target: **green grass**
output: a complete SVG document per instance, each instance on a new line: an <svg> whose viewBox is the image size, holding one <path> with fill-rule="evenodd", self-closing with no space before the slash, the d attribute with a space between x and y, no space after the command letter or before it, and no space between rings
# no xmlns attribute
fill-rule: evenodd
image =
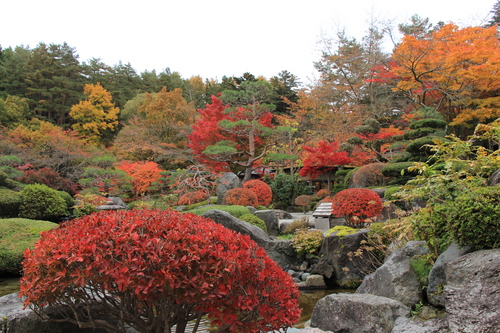
<svg viewBox="0 0 500 333"><path fill-rule="evenodd" d="M237 218L239 218L243 215L245 214L249 214L250 212L248 208L244 206L234 205L209 205L211 206L207 206L194 209L187 211L188 212L198 215L203 215L206 211L215 209L219 210L224 211Z"/></svg>
<svg viewBox="0 0 500 333"><path fill-rule="evenodd" d="M11 218L7 219L0 219L0 272L15 274L19 274L21 266L23 252L28 248L32 249L40 237L40 233L57 227L57 224L52 222L26 219L20 218Z"/></svg>

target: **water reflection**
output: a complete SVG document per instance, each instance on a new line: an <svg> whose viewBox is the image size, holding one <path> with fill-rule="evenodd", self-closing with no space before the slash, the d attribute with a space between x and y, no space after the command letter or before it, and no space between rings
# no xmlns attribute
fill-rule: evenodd
<svg viewBox="0 0 500 333"><path fill-rule="evenodd" d="M10 278L4 277L0 277L0 297L9 294L14 293L19 291L19 278L17 277Z"/></svg>

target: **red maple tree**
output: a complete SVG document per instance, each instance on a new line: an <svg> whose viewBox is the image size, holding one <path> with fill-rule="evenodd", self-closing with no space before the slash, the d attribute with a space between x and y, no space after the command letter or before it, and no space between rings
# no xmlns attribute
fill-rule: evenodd
<svg viewBox="0 0 500 333"><path fill-rule="evenodd" d="M331 189L331 178L330 171L340 166L348 164L352 161L349 157L347 152L338 151L339 145L336 141L331 142L324 140L318 143L317 147L302 146L303 149L309 153L305 159L303 159L303 166L299 172L299 176L314 178L324 173L327 176L328 186L329 193Z"/></svg>
<svg viewBox="0 0 500 333"><path fill-rule="evenodd" d="M102 328L110 332L123 332L125 323L140 332L172 332L171 328L176 325L175 333L184 332L188 321L197 319L194 331L203 315L207 315L220 332L261 332L276 331L293 325L299 318L298 289L290 276L271 259L264 250L248 237L228 229L207 218L188 213L154 210L125 211L96 213L71 221L43 234L33 250L26 250L20 296L25 297L25 304L47 320L51 319L43 310L50 305L63 305L71 309L72 316L65 312L63 320L77 324L82 328ZM86 311L97 306L99 311Z"/></svg>
<svg viewBox="0 0 500 333"><path fill-rule="evenodd" d="M382 201L377 193L372 190L364 188L351 188L339 192L333 197L332 204L332 214L338 216L344 216L349 226L356 228L364 227L372 223L377 216L381 214L383 207Z"/></svg>

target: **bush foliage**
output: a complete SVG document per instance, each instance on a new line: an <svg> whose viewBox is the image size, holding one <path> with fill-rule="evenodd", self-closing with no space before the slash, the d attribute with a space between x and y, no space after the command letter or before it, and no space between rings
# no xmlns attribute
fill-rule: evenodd
<svg viewBox="0 0 500 333"><path fill-rule="evenodd" d="M255 179L247 181L243 184L243 187L248 189L255 193L257 195L258 201L258 205L264 206L265 207L269 206L272 202L272 191L270 186L261 180Z"/></svg>
<svg viewBox="0 0 500 333"><path fill-rule="evenodd" d="M0 188L0 218L17 217L19 213L19 210L22 200L20 193L9 189L4 188Z"/></svg>
<svg viewBox="0 0 500 333"><path fill-rule="evenodd" d="M102 212L71 221L52 231L46 232L33 250L26 253L20 296L25 297L25 304L31 306L38 314L49 305L69 305L78 321L80 327L102 328L119 332L125 323L140 332L151 332L151 326L157 332L168 332L172 326L177 325L176 332L183 332L188 321L207 315L212 324L224 332L265 332L279 330L292 326L299 318L298 289L290 276L268 257L265 251L248 237L228 229L208 219L196 215L170 211L148 210L133 210L113 212ZM78 311L83 307L92 306L99 303L99 311ZM100 320L95 320L94 314L99 312Z"/></svg>
<svg viewBox="0 0 500 333"><path fill-rule="evenodd" d="M198 191L187 192L180 197L178 201L178 205L189 205L201 202L207 199L208 195L206 191L202 190L198 190Z"/></svg>
<svg viewBox="0 0 500 333"><path fill-rule="evenodd" d="M250 213L249 209L245 206L233 205L228 206L226 205L207 205L209 206L200 207L187 211L196 215L203 215L206 211L211 210L217 209L218 210L224 211L237 218L241 218L244 214L248 214Z"/></svg>
<svg viewBox="0 0 500 333"><path fill-rule="evenodd" d="M306 230L300 229L302 230L297 230L295 234L292 238L292 244L298 256L301 257L307 254L317 254L320 250L323 239L323 232L320 230Z"/></svg>
<svg viewBox="0 0 500 333"><path fill-rule="evenodd" d="M20 193L22 201L19 211L19 217L31 219L37 219L53 221L60 217L68 215L68 205L62 195L57 191L45 185L39 184L26 185Z"/></svg>
<svg viewBox="0 0 500 333"><path fill-rule="evenodd" d="M258 205L258 199L256 194L252 190L245 188L235 188L227 191L224 198L225 203L232 205L248 206L252 206L256 208Z"/></svg>
<svg viewBox="0 0 500 333"><path fill-rule="evenodd" d="M239 217L240 220L247 222L260 228L264 231L267 232L267 228L265 222L261 219L255 215L250 213L246 213Z"/></svg>
<svg viewBox="0 0 500 333"><path fill-rule="evenodd" d="M382 201L377 193L370 189L358 188L342 190L333 197L332 208L332 214L339 216L344 216L349 226L357 228L364 227L370 224L375 220L377 216L381 214L383 206Z"/></svg>

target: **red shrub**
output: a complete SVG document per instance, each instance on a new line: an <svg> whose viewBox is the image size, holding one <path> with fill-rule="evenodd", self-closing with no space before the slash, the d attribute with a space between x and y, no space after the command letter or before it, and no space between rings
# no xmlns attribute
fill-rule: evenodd
<svg viewBox="0 0 500 333"><path fill-rule="evenodd" d="M369 189L359 188L352 188L350 189L342 190L333 197L332 208L332 214L339 216L345 216L346 220L350 226L359 228L371 224L377 216L381 214L383 206L382 201L377 193Z"/></svg>
<svg viewBox="0 0 500 333"><path fill-rule="evenodd" d="M224 200L226 204L233 205L250 206L257 207L258 203L258 199L255 193L249 189L245 188L236 188L228 190L226 193Z"/></svg>
<svg viewBox="0 0 500 333"><path fill-rule="evenodd" d="M24 171L24 175L17 179L19 182L26 184L36 184L36 183L45 185L56 190L68 192L72 196L76 194L77 189L77 185L72 182L68 179L64 178L57 172L51 168L46 167L39 169L32 169Z"/></svg>
<svg viewBox="0 0 500 333"><path fill-rule="evenodd" d="M190 205L196 203L201 202L207 199L208 197L207 192L203 190L197 190L199 191L188 192L181 196L178 201L178 205Z"/></svg>
<svg viewBox="0 0 500 333"><path fill-rule="evenodd" d="M248 237L228 229L207 218L188 213L154 210L132 210L128 211L101 212L68 222L48 232L44 233L34 249L25 251L24 274L21 280L21 296L25 297L25 305L29 305L38 313L43 313L43 309L52 305L68 305L72 312L99 304L99 311L78 311L78 320L81 327L103 328L110 331L119 331L123 324L129 324L140 332L151 332L153 326L155 332L165 332L174 325L183 329L188 321L206 314L213 324L218 326L220 332L260 332L277 331L293 325L299 318L298 299L298 290L291 277L269 258L264 250ZM95 321L94 314L100 315ZM67 321L75 319L64 317Z"/></svg>
<svg viewBox="0 0 500 333"><path fill-rule="evenodd" d="M303 208L304 213L306 209L306 208L312 201L313 200L313 196L309 195L301 195L297 197L296 196L295 203L296 205L304 207Z"/></svg>
<svg viewBox="0 0 500 333"><path fill-rule="evenodd" d="M269 185L264 182L260 180L254 179L256 180L250 180L246 182L243 184L244 188L245 188L249 189L257 195L258 200L258 204L266 207L270 205L272 201L272 191Z"/></svg>

